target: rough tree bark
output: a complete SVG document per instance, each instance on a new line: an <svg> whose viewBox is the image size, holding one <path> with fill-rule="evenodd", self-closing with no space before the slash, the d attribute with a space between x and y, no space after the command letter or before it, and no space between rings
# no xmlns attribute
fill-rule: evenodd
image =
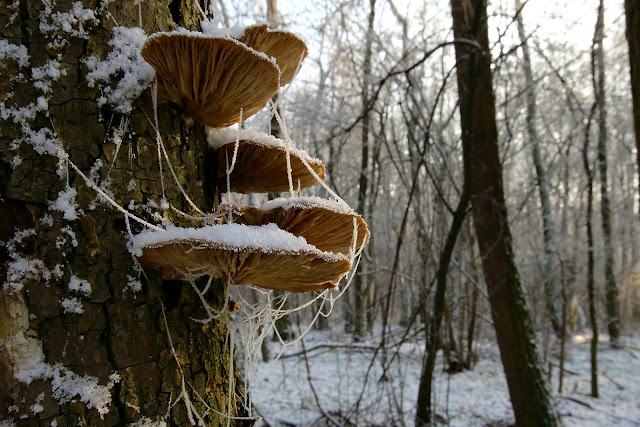
<svg viewBox="0 0 640 427"><path fill-rule="evenodd" d="M200 414L207 412L203 400L213 410L236 415L241 411L236 389L229 393L229 347L225 323L216 320L204 325L189 319L207 317L197 296L187 283L162 281L153 270L141 277L142 289L136 293L128 286L130 276L139 277L127 248L125 217L106 204L95 201L96 195L72 169L69 173L69 186L77 190L76 199L84 214L72 221L46 205L68 186L56 173L60 169L55 155L37 153L27 141L13 148L13 141L24 136L25 129L5 115L0 118L0 240L7 242L21 230L34 229L36 234L25 239L16 249L19 256L40 266L37 272L20 280L24 286L20 291L5 287L0 290L0 403L0 421L10 415L20 425L123 425L146 418L155 421L163 419L175 425L188 425L190 416L184 402L168 407L184 390ZM147 117L154 117L150 94L145 92L129 116L130 122L117 157L112 132L125 117L97 104L100 89L87 87L85 58L91 55L105 58L110 48L108 44L115 21L122 26L136 27L141 16L146 34L175 28L175 24L196 29L199 19L194 1L142 1L140 17L137 2L114 1L105 6L96 1L82 0L82 7L95 11L97 20L86 23L87 38L64 32L65 44L52 48L43 22L72 10L72 1L53 1L53 11L44 11L46 1L21 0L16 8L0 8L0 41L25 47L30 59L26 69L12 59L0 62L0 106L2 110L27 106L43 94L32 82L30 68L41 67L51 60L58 60L64 73L53 83L47 114L40 112L29 122L33 130L53 130L71 159L87 176L99 160L105 165L94 173L103 180L112 164L108 189L114 199L125 204L159 203L162 197L154 130ZM165 104L158 107L160 132L179 179L197 206L211 211L214 197L204 174L207 148L203 126L186 122L180 111ZM60 403L50 376L26 384L13 376L26 360L35 357L60 374L92 377L110 393L111 402L102 419L97 410L77 399ZM165 174L166 195L173 205L186 212L192 212L169 177ZM72 274L91 283L92 293L88 296L79 295L67 288ZM0 248L0 284L9 281L7 267L12 260L6 248ZM80 314L63 312L62 298L79 297L84 311ZM213 307L225 306L223 285L207 294ZM226 419L209 410L205 420L210 425L226 424ZM171 351L162 310L163 305L176 357ZM121 378L110 389L105 386L114 372ZM43 277L59 265L62 276Z"/></svg>
<svg viewBox="0 0 640 427"><path fill-rule="evenodd" d="M467 43L457 43L455 47L463 149L471 170L471 204L476 234L486 283L488 288L491 311L517 425L522 426L554 426L559 423L536 351L534 331L515 263L502 182L502 169L499 157L498 137L495 116L495 100L493 92L485 0L451 0L454 35L456 39L476 42L478 46L471 46Z"/></svg>

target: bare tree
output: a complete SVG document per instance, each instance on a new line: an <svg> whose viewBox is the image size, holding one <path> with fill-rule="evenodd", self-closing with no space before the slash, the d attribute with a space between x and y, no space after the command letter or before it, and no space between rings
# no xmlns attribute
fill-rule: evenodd
<svg viewBox="0 0 640 427"><path fill-rule="evenodd" d="M516 0L516 20L523 58L522 65L524 71L527 114L526 120L527 124L527 131L532 150L542 213L543 225L544 263L547 267L544 286L547 311L553 328L557 335L561 335L561 309L558 305L560 301L559 292L561 285L559 276L560 264L560 256L557 241L557 228L552 209L549 178L547 171L547 166L542 154L540 137L538 131L536 119L536 91L532 68L530 51L523 21L522 4L520 0Z"/></svg>
<svg viewBox="0 0 640 427"><path fill-rule="evenodd" d="M486 11L486 0L452 0L451 5L455 40L475 43L455 43L463 154L467 159L465 163L471 170L471 204L476 235L480 251L485 279L488 289L492 316L517 424L522 426L557 425L558 419L537 355L533 328L515 263L502 182L502 168L499 157L495 113L495 103L492 84Z"/></svg>
<svg viewBox="0 0 640 427"><path fill-rule="evenodd" d="M592 62L594 69L592 75L598 114L598 138L597 151L598 167L600 178L601 214L604 244L605 294L606 299L607 325L611 345L617 348L620 344L620 305L618 299L619 294L614 271L614 252L612 244L612 220L608 180L607 141L607 115L605 91L605 75L604 52L603 44L604 40L604 1L600 0L597 13L597 18L593 43Z"/></svg>
<svg viewBox="0 0 640 427"><path fill-rule="evenodd" d="M361 91L363 115L362 120L362 136L361 140L362 146L359 179L358 201L357 210L362 216L368 213L367 207L369 184L369 176L370 120L371 100L369 92L369 87L371 82L374 29L375 10L376 0L370 0L369 7L368 24L366 34L362 81ZM368 299L368 291L365 286L366 282L366 278L359 274L354 278L354 297L353 334L354 340L358 341L366 335L367 322L366 321L366 311ZM361 264L368 265L365 255L365 262Z"/></svg>

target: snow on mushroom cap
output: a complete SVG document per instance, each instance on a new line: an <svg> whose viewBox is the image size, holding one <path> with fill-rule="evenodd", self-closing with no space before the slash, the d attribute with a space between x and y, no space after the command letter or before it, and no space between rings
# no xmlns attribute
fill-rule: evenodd
<svg viewBox="0 0 640 427"><path fill-rule="evenodd" d="M269 224L261 226L251 226L239 224L220 224L198 228L188 228L170 227L165 231L156 231L150 230L144 231L133 237L131 248L134 255L141 256L145 247L156 247L167 243L180 241L207 242L217 244L232 250L239 251L252 248L260 250L265 253L279 253L288 254L313 253L324 260L330 262L335 262L346 258L341 254L320 251L316 247L309 244L304 238L295 236L279 228L274 224Z"/></svg>
<svg viewBox="0 0 640 427"><path fill-rule="evenodd" d="M304 237L308 242L323 251L347 254L358 250L368 242L370 234L364 220L356 213L343 205L334 202L313 197L279 199L269 202L258 208L249 206L226 204L221 205L222 211L231 214L233 222L250 225L259 225L271 223L277 224L280 228L298 236Z"/></svg>
<svg viewBox="0 0 640 427"><path fill-rule="evenodd" d="M325 199L315 196L310 196L306 197L276 198L265 203L257 208L261 210L271 210L277 208L288 210L292 208L301 208L306 209L316 207L322 208L333 212L351 215L356 215L356 212L343 201Z"/></svg>
<svg viewBox="0 0 640 427"><path fill-rule="evenodd" d="M248 129L232 128L216 128L206 127L207 142L212 149L216 150L225 145L241 140L247 140L266 147L276 147L283 150L287 149L294 154L304 158L309 162L320 163L320 159L311 157L306 151L290 146L288 147L285 141L268 134Z"/></svg>

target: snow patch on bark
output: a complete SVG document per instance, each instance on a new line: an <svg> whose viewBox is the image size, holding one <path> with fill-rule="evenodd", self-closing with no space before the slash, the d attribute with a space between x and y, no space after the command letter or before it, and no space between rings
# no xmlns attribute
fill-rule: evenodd
<svg viewBox="0 0 640 427"><path fill-rule="evenodd" d="M29 385L33 380L40 379L50 381L52 396L61 404L77 399L86 404L88 408L95 408L102 418L108 412L111 401L111 390L115 383L119 382L120 378L117 374L112 374L107 385L100 385L97 378L88 375L80 376L60 364L50 365L36 357L29 360L21 366L14 376L19 382Z"/></svg>
<svg viewBox="0 0 640 427"><path fill-rule="evenodd" d="M117 111L124 114L130 113L133 109L132 102L140 96L153 80L155 76L155 70L141 57L140 52L147 38L142 28L113 27L113 38L107 43L113 48L104 61L94 57L89 57L85 62L89 71L86 76L89 88L98 84L102 92L102 96L97 99L99 105L109 104ZM111 81L114 77L118 79L114 88Z"/></svg>
<svg viewBox="0 0 640 427"><path fill-rule="evenodd" d="M69 290L75 291L83 294L87 296L91 295L92 291L91 284L87 280L81 279L74 275L72 275L69 281L68 286Z"/></svg>
<svg viewBox="0 0 640 427"><path fill-rule="evenodd" d="M82 314L84 311L83 306L81 301L74 297L66 298L61 301L61 304L64 310L64 313Z"/></svg>
<svg viewBox="0 0 640 427"><path fill-rule="evenodd" d="M89 33L84 27L88 25L97 25L99 22L93 9L86 9L82 7L82 2L78 1L73 3L71 9L67 12L53 12L58 2L55 0L42 0L45 9L40 13L40 20L39 27L41 32L46 36L53 39L49 44L50 47L60 48L69 43L66 37L75 37L88 39Z"/></svg>
<svg viewBox="0 0 640 427"><path fill-rule="evenodd" d="M71 187L67 187L66 189L58 193L58 198L54 201L49 203L49 209L59 211L63 213L63 219L70 221L78 219L79 215L83 214L82 210L79 209L75 197L76 199L77 192L75 188Z"/></svg>
<svg viewBox="0 0 640 427"><path fill-rule="evenodd" d="M37 235L35 229L16 230L13 238L6 242L0 242L0 246L4 246L7 249L8 255L11 261L6 264L6 281L3 285L3 289L12 292L18 292L24 288L24 282L36 280L44 280L48 283L52 276L52 272L48 270L42 260L32 257L25 257L19 252L18 247L26 238Z"/></svg>
<svg viewBox="0 0 640 427"><path fill-rule="evenodd" d="M29 57L28 52L26 47L22 45L17 45L9 43L5 40L0 40L0 67L4 66L7 60L12 59L16 61L19 67L25 67L29 65Z"/></svg>

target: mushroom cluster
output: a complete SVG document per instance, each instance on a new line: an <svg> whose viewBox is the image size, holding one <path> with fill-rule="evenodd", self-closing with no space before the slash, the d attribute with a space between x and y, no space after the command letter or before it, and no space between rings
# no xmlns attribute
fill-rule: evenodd
<svg viewBox="0 0 640 427"><path fill-rule="evenodd" d="M325 179L324 165L287 141L253 131L227 128L263 109L281 86L290 83L308 51L304 42L292 33L267 29L266 25L247 27L241 37L211 36L185 31L155 34L148 39L141 52L142 56L156 70L158 101L169 102L182 109L186 115L207 127L208 149L216 152L211 158L217 171L216 194L221 192L266 193L308 188ZM251 284L265 288L295 292L317 291L335 287L335 283L350 270L353 256L368 241L369 232L363 219L343 202L326 200L316 197L293 197L273 200L259 207L223 203L215 205L218 223L197 228L170 227L163 231L147 230L133 237L132 247L142 266L156 268L164 279L187 279L205 276L228 280L235 285Z"/></svg>

